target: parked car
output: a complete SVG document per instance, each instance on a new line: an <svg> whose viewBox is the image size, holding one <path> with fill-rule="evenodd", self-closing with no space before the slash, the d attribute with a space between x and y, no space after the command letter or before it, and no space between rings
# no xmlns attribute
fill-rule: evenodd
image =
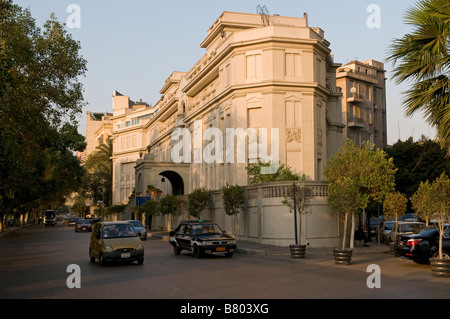
<svg viewBox="0 0 450 319"><path fill-rule="evenodd" d="M380 225L380 221L379 218L375 217L371 217L369 221L370 229L370 238L377 238Z"/></svg>
<svg viewBox="0 0 450 319"><path fill-rule="evenodd" d="M415 222L419 221L418 217L415 214L409 213L407 214L406 214L402 216L401 217L401 221L406 222Z"/></svg>
<svg viewBox="0 0 450 319"><path fill-rule="evenodd" d="M117 262L121 261L132 262L137 261L138 264L143 264L144 260L144 247L142 242L132 225L127 222L124 221L120 222L99 222L95 223L91 236L89 250L89 255L91 262L95 262L97 258L102 266L111 262Z"/></svg>
<svg viewBox="0 0 450 319"><path fill-rule="evenodd" d="M87 231L91 232L92 230L92 225L90 220L88 219L77 219L76 221L75 228L75 232L83 231Z"/></svg>
<svg viewBox="0 0 450 319"><path fill-rule="evenodd" d="M436 235L438 236L434 236L423 238L416 244L414 249L412 252L412 260L417 263L424 264L429 264L431 258L435 258L439 256L439 234ZM450 229L447 229L444 234L442 242L443 258L450 259Z"/></svg>
<svg viewBox="0 0 450 319"><path fill-rule="evenodd" d="M380 241L384 243L384 244L388 244L390 243L390 239L389 235L393 228L395 224L395 221L387 221L383 223L381 230L381 237Z"/></svg>
<svg viewBox="0 0 450 319"><path fill-rule="evenodd" d="M142 240L147 240L147 227L143 225L141 221L137 220L128 220L129 223L132 224L138 234Z"/></svg>
<svg viewBox="0 0 450 319"><path fill-rule="evenodd" d="M67 225L69 226L73 226L77 224L76 223L79 218L69 218Z"/></svg>
<svg viewBox="0 0 450 319"><path fill-rule="evenodd" d="M224 254L228 257L231 257L236 250L236 239L221 229L217 224L210 221L198 220L200 221L182 221L175 231L170 232L169 242L173 247L175 255L179 255L183 249L184 250L191 251L194 257L198 258L206 254Z"/></svg>
<svg viewBox="0 0 450 319"><path fill-rule="evenodd" d="M433 226L422 229L416 233L411 234L407 235L403 235L397 236L397 239L393 247L394 255L398 257L402 257L412 259L412 254L417 244L421 241L425 239L426 240L430 238L439 238L439 231Z"/></svg>
<svg viewBox="0 0 450 319"><path fill-rule="evenodd" d="M395 225L389 235L390 241L391 242L395 243L397 236L412 234L415 232L417 232L426 227L426 224L421 222L398 222L397 226Z"/></svg>

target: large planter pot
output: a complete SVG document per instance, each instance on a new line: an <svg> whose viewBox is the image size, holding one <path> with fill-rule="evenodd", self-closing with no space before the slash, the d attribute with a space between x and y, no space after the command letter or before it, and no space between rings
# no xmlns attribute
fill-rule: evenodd
<svg viewBox="0 0 450 319"><path fill-rule="evenodd" d="M432 276L437 277L450 277L450 259L430 258L430 263L432 272Z"/></svg>
<svg viewBox="0 0 450 319"><path fill-rule="evenodd" d="M305 258L306 246L307 245L289 245L290 249L291 257L294 258Z"/></svg>
<svg viewBox="0 0 450 319"><path fill-rule="evenodd" d="M351 259L353 250L349 249L335 249L333 250L334 256L335 264L344 264L348 265L351 263Z"/></svg>

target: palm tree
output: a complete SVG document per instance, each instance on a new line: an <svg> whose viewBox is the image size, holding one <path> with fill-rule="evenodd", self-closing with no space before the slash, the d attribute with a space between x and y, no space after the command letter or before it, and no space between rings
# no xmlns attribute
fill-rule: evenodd
<svg viewBox="0 0 450 319"><path fill-rule="evenodd" d="M113 151L112 140L108 139L106 143L99 145L94 152L89 155L84 165L90 174L89 178L88 187L95 198L101 197L107 206L111 204L112 196L112 173L113 169L112 164L112 155Z"/></svg>
<svg viewBox="0 0 450 319"><path fill-rule="evenodd" d="M406 115L411 116L418 111L422 111L427 121L437 129L437 134L443 148L447 149L450 156L450 81L449 77L450 63L449 47L450 43L450 2L446 0L423 0L416 3L415 7L410 8L406 11L405 22L413 26L412 32L399 39L394 40L389 52L388 61L393 62L396 66L394 70L394 78L398 84L405 82L411 82L411 87L405 92L404 107Z"/></svg>

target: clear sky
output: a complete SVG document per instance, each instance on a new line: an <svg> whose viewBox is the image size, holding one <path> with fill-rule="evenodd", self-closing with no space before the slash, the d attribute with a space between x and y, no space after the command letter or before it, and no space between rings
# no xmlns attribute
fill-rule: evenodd
<svg viewBox="0 0 450 319"><path fill-rule="evenodd" d="M344 64L354 59L363 60L372 59L385 62L389 46L394 38L400 38L411 29L403 20L405 10L415 3L411 0L318 0L314 1L274 0L259 1L247 0L180 0L164 1L142 0L97 0L93 1L79 0L12 0L19 6L30 9L39 27L54 12L59 21L68 23L68 18L73 18L74 11L67 10L72 3L80 8L79 21L79 25L68 29L75 40L80 41L82 48L81 53L88 62L88 71L82 80L85 91L84 98L88 104L80 117L80 133L85 135L86 111L99 112L112 112L112 91L116 90L136 101L140 99L153 105L160 99L159 92L168 76L174 71L188 71L206 53L200 46L209 28L224 11L255 13L258 5L266 6L270 14L278 14L283 16L302 17L304 12L308 13L309 25L323 29L337 63ZM406 119L402 106L402 93L408 88L404 85L398 87L391 79L392 65L386 63L387 77L387 109L388 143L393 144L399 139L404 140L412 136L417 140L422 134L431 138L435 138L435 130L426 123L421 114ZM379 19L370 21L379 22L378 27L369 27L366 21L376 13L367 8L374 3L380 10Z"/></svg>

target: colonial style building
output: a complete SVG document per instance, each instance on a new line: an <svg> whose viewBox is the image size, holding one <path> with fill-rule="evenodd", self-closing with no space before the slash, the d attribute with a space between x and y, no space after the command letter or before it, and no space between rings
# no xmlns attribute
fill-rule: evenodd
<svg viewBox="0 0 450 319"><path fill-rule="evenodd" d="M226 184L248 185L248 177L245 168L250 162L265 158L260 151L252 151L247 144L229 143L234 137L227 140L227 129L256 129L257 136L248 135L247 143L257 138L258 143L267 144L267 155L278 151L278 159L300 174L305 174L309 180L319 181L323 179L323 173L327 158L336 151L344 141L344 125L342 117L341 90L336 85L336 72L341 65L334 62L328 43L321 28L309 27L306 15L302 18L271 16L271 23L264 23L260 15L230 12L224 12L209 29L201 45L207 52L188 72L175 72L167 79L160 92L163 96L155 106L160 112L142 127L146 130L150 153L136 163L136 195L144 195L146 186L163 177L172 183L184 186L177 193L187 193L200 186L210 189L220 189ZM192 152L192 156L187 156L192 162L173 163L172 147L180 142L171 138L176 128L182 128L191 135L190 150L182 148L182 152ZM211 150L215 159L212 163L204 160L195 161L195 155L210 151L212 137L204 135L208 128L217 128L224 139ZM200 139L202 144L193 142Z"/></svg>
<svg viewBox="0 0 450 319"><path fill-rule="evenodd" d="M127 96L123 95L116 91L113 91L113 115L111 119L112 125L113 153L112 159L113 165L113 204L123 203L127 203L135 188L135 166L137 161L147 149L148 141L146 132L147 130L146 126L158 111L158 108L151 106L145 102L134 102Z"/></svg>
<svg viewBox="0 0 450 319"><path fill-rule="evenodd" d="M385 73L382 63L372 60L361 62L353 61L343 66L333 61L329 43L320 28L309 26L306 14L300 18L229 12L223 12L209 29L201 44L206 53L188 72L172 72L160 89L161 99L152 107L143 102L134 102L117 91L113 91L113 114L111 118L113 146L113 204L128 203L139 205L150 195L148 186L152 185L168 193L179 195L187 194L201 186L213 191L210 209L204 214L228 228L233 228L236 220L224 214L220 190L226 185L249 185L246 166L259 160L284 163L297 173L306 176L307 182L313 189L312 213L301 215L302 240L313 246L334 247L340 236L339 218L328 211L326 183L323 173L328 159L350 138L359 144L368 139L381 148L386 147L386 116ZM237 234L245 240L286 246L293 241L292 213L281 201L288 183L269 183L247 186L247 200L244 214L239 214ZM163 216L152 218L152 227L171 229L170 220ZM101 129L97 128L97 138Z"/></svg>
<svg viewBox="0 0 450 319"><path fill-rule="evenodd" d="M343 92L342 105L343 123L345 124L344 135L359 145L364 141L368 140L377 147L383 149L387 148L386 89L386 80L384 67L383 63L372 60L366 61L352 61L337 69L337 86L341 87Z"/></svg>
<svg viewBox="0 0 450 319"><path fill-rule="evenodd" d="M201 44L206 54L187 72L172 72L160 89L161 99L152 107L144 102L134 102L127 96L113 91L113 114L110 118L113 143L113 203L126 203L133 190L139 196L147 196L147 185L152 185L175 194L186 194L200 186L213 190L220 189L226 184L248 185L246 165L259 159L277 159L312 181L321 181L327 160L349 137L358 143L369 139L379 147L386 147L386 116L385 73L382 63L372 60L361 62L353 61L343 66L334 62L329 43L320 28L309 27L307 16L300 18L275 16L263 17L258 14L224 12L210 28ZM249 145L256 141L268 149L254 149ZM177 133L189 133L189 143ZM243 131L246 143L238 139ZM208 128L213 129L214 135L208 134ZM174 156L183 159L175 161ZM204 160L208 156L214 160Z"/></svg>
<svg viewBox="0 0 450 319"><path fill-rule="evenodd" d="M102 113L87 111L86 113L87 117L86 130L86 149L82 152L77 152L77 155L80 159L83 164L89 155L95 151L96 147L104 143L112 134L112 125L111 121L112 113Z"/></svg>

